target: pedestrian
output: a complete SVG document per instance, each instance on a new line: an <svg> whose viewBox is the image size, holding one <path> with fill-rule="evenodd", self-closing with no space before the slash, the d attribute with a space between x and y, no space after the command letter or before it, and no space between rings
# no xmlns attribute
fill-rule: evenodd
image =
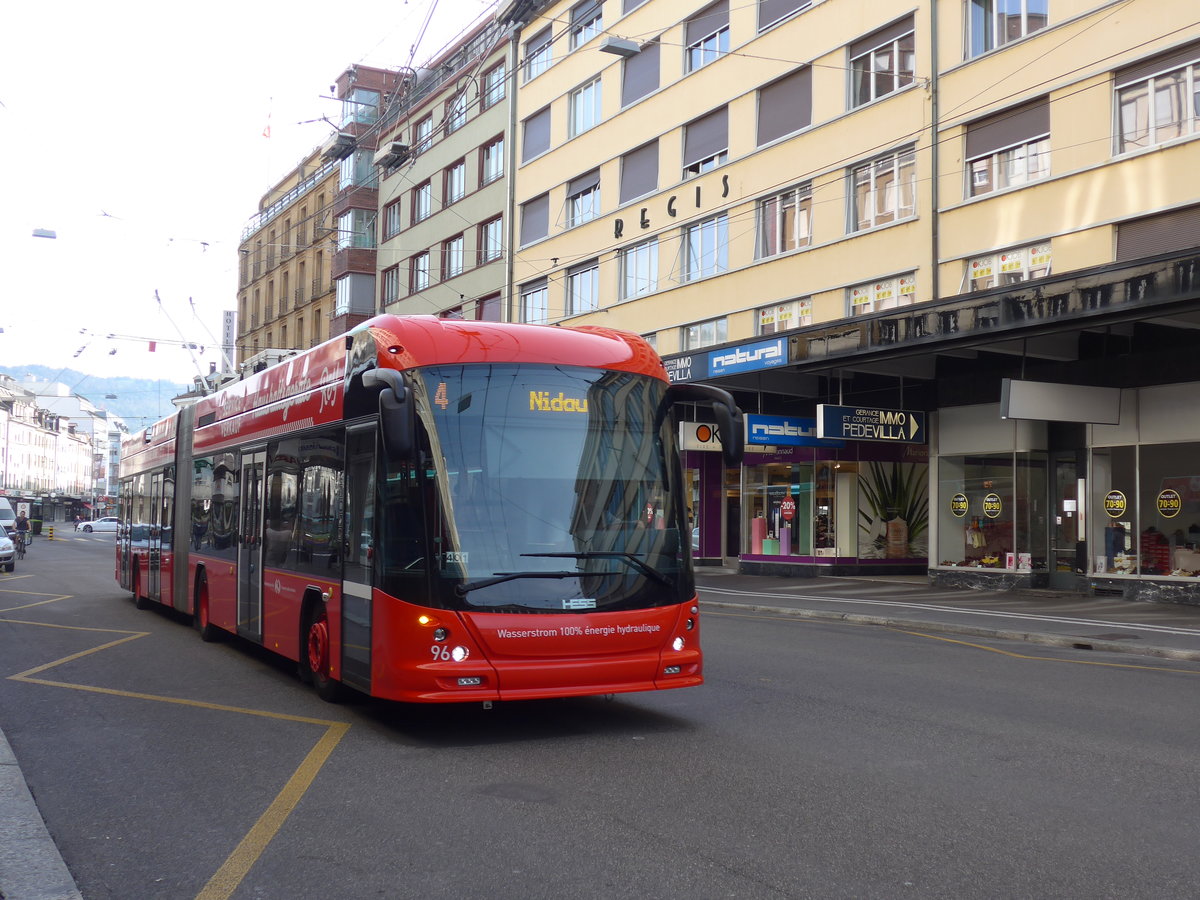
<svg viewBox="0 0 1200 900"><path fill-rule="evenodd" d="M82 517L77 513L74 517L74 531L79 532L82 521Z"/></svg>

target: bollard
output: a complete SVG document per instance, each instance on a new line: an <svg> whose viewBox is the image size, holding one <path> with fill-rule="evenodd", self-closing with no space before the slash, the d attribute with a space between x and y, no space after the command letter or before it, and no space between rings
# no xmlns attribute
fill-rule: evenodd
<svg viewBox="0 0 1200 900"><path fill-rule="evenodd" d="M54 540L54 527L49 525L48 532L48 537L47 539L51 541Z"/></svg>

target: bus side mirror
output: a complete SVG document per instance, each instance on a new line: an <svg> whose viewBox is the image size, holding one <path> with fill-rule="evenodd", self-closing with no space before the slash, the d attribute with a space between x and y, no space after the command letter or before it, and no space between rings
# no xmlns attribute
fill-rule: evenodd
<svg viewBox="0 0 1200 900"><path fill-rule="evenodd" d="M381 386L378 399L381 431L385 451L390 458L411 458L415 443L415 418L411 391L399 371L388 369L372 369L363 373L362 382L365 387Z"/></svg>
<svg viewBox="0 0 1200 900"><path fill-rule="evenodd" d="M678 383L670 386L668 393L671 403L692 402L711 406L720 432L723 456L727 466L734 467L740 465L744 448L744 425L742 412L729 392L711 385L692 383Z"/></svg>

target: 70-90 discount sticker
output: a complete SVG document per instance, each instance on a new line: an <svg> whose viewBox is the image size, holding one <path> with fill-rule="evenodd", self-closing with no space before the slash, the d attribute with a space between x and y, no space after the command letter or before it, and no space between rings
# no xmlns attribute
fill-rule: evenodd
<svg viewBox="0 0 1200 900"><path fill-rule="evenodd" d="M1182 507L1182 498L1178 491L1171 489L1164 489L1157 495L1157 508L1160 515L1165 518L1173 518L1179 515Z"/></svg>

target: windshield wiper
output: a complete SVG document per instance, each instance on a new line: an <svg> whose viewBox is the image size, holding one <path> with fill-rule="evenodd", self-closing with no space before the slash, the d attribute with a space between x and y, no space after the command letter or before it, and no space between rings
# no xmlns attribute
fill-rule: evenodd
<svg viewBox="0 0 1200 900"><path fill-rule="evenodd" d="M535 571L523 572L496 573L494 577L473 582L456 585L455 590L456 594L461 597L472 591L512 580L528 578L553 578L557 579L578 577L580 573L576 571L561 571L555 572Z"/></svg>
<svg viewBox="0 0 1200 900"><path fill-rule="evenodd" d="M520 556L527 557L589 559L620 559L641 573L667 586L674 584L668 576L654 568L632 553L621 551L585 551L577 552L525 553Z"/></svg>

